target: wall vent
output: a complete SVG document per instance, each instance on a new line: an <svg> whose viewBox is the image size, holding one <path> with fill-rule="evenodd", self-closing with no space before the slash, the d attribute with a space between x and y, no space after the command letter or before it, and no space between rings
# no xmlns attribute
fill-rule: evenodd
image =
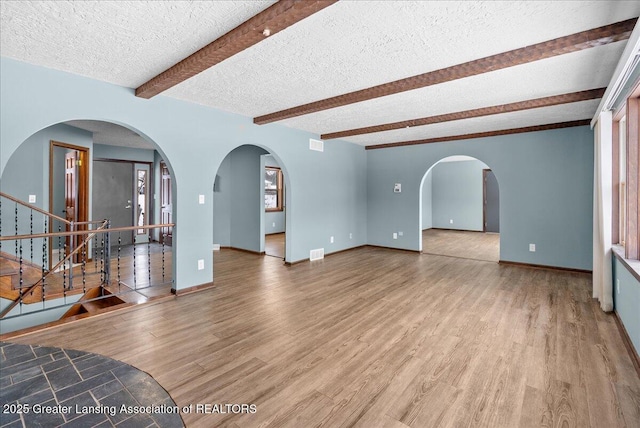
<svg viewBox="0 0 640 428"><path fill-rule="evenodd" d="M320 140L310 139L309 140L309 146L310 150L312 150L322 152L324 151L324 142Z"/></svg>
<svg viewBox="0 0 640 428"><path fill-rule="evenodd" d="M319 260L324 258L324 248L319 248L321 249L315 249L310 251L310 261Z"/></svg>

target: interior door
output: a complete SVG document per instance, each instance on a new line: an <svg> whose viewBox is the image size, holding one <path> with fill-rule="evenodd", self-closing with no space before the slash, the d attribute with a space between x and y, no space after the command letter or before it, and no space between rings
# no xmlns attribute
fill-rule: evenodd
<svg viewBox="0 0 640 428"><path fill-rule="evenodd" d="M484 200L484 231L487 232L499 233L500 229L499 224L499 194L498 183L493 171L489 169L483 170Z"/></svg>
<svg viewBox="0 0 640 428"><path fill-rule="evenodd" d="M160 162L161 184L161 223L164 224L172 223L172 186L170 172L165 162ZM172 230L171 226L166 228L162 228L160 239L163 244L171 246L172 244Z"/></svg>
<svg viewBox="0 0 640 428"><path fill-rule="evenodd" d="M78 222L78 152L74 150L65 153L65 207L64 209L65 219L72 222ZM65 239L66 243L65 252L65 256L69 255L76 247L81 237L77 236L67 236ZM64 231L70 232L71 226L67 224ZM74 262L77 262L79 256L74 256Z"/></svg>
<svg viewBox="0 0 640 428"><path fill-rule="evenodd" d="M111 228L133 226L134 222L135 203L133 194L134 172L134 167L132 163L95 160L93 164L93 219L111 219ZM121 245L132 245L134 232L120 232ZM111 236L111 244L115 246L118 242L118 233Z"/></svg>

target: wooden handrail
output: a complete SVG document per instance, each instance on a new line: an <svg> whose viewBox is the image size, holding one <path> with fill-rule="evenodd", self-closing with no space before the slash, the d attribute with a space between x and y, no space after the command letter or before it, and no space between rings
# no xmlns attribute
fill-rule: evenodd
<svg viewBox="0 0 640 428"><path fill-rule="evenodd" d="M0 192L0 196L8 199L12 201L34 210L42 214L50 217L66 224L71 225L72 223L64 218L50 213L36 206L23 201L2 192Z"/></svg>
<svg viewBox="0 0 640 428"><path fill-rule="evenodd" d="M34 234L0 236L0 241L6 241L26 239L31 239L53 237L59 237L81 235L87 234L95 232L99 233L116 232L130 231L142 229L152 229L168 227L175 227L175 223L170 223L166 224L151 225L137 226L130 226L114 228L104 229L85 230L62 232L53 232Z"/></svg>
<svg viewBox="0 0 640 428"><path fill-rule="evenodd" d="M91 234L85 238L83 242L61 260L35 283L28 288L24 293L21 291L20 295L0 313L0 319L5 317L9 313L20 303L23 296L33 292L37 287L41 286L44 279L57 270L61 266L69 260L80 251L80 249L84 246L98 233L104 230L108 224L108 220L105 220L98 230L88 231ZM43 291L43 299L45 297Z"/></svg>

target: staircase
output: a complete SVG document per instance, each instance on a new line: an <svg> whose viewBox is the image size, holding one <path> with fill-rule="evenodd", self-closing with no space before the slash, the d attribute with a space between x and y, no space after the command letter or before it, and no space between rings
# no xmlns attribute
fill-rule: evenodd
<svg viewBox="0 0 640 428"><path fill-rule="evenodd" d="M153 296L158 296L158 289L146 294L145 289L160 286L169 293L169 287L173 284L172 278L170 251L162 244L151 244L151 230L172 227L176 224L151 225L111 228L108 220L81 222L71 222L11 196L0 192L0 335L46 323L83 317L146 301ZM138 233L142 229L149 230L148 242L126 246L121 245L123 234ZM51 231L53 224L57 224L58 231Z"/></svg>

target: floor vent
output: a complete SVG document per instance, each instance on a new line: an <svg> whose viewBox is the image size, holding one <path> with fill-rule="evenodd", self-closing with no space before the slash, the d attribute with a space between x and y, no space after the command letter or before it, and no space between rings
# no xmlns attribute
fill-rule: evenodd
<svg viewBox="0 0 640 428"><path fill-rule="evenodd" d="M310 150L312 150L322 152L324 151L324 142L320 140L310 139L309 142L309 146Z"/></svg>
<svg viewBox="0 0 640 428"><path fill-rule="evenodd" d="M311 261L323 259L324 257L324 248L319 248L321 249L315 249L310 251L310 259Z"/></svg>

